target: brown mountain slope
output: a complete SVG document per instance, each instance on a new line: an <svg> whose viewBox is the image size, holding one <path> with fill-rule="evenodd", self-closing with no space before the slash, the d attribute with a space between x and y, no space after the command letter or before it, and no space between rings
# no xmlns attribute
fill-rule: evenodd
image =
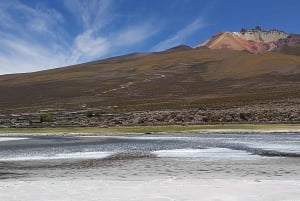
<svg viewBox="0 0 300 201"><path fill-rule="evenodd" d="M104 108L115 106L121 110L141 110L187 108L201 107L208 105L237 105L293 98L300 98L300 57L273 52L257 55L241 51L195 49L182 48L159 53L143 54L134 54L68 67L32 73L0 76L0 111L12 110L33 111L42 108L60 108L74 110L86 105L93 107Z"/></svg>
<svg viewBox="0 0 300 201"><path fill-rule="evenodd" d="M296 55L300 56L300 35L298 34L292 34L287 37L287 38L279 40L278 42L279 52L280 52L287 54Z"/></svg>

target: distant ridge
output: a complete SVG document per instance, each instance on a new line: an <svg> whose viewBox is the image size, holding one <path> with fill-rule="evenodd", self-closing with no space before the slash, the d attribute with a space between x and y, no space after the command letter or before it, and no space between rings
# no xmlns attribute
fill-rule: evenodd
<svg viewBox="0 0 300 201"><path fill-rule="evenodd" d="M188 50L192 49L192 47L185 45L178 45L180 46L176 46L166 50L167 51L184 50Z"/></svg>

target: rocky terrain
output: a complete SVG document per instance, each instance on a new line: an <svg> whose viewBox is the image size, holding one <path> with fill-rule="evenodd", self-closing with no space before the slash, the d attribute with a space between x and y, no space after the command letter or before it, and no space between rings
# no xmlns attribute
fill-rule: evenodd
<svg viewBox="0 0 300 201"><path fill-rule="evenodd" d="M6 128L8 127L23 128L46 127L101 127L124 126L159 125L188 125L207 124L230 123L300 123L300 99L295 99L291 100L256 104L244 106L246 105L232 107L221 105L210 107L193 108L193 109L141 111L121 112L114 112L110 113L101 111L96 109L90 109L72 112L62 111L41 111L34 113L20 113L8 114L0 116L0 127ZM49 121L44 121L41 117L46 114L54 118Z"/></svg>

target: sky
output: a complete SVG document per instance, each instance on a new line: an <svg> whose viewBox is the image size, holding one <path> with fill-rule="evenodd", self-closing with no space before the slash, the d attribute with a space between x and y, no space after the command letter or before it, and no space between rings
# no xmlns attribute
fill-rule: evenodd
<svg viewBox="0 0 300 201"><path fill-rule="evenodd" d="M253 28L258 25L267 30L275 28L291 33L300 33L300 0L294 0L277 1L271 0L253 0L249 1L233 0L0 0L0 74L5 74L31 72L77 64L135 52L146 52L161 51L178 45L185 44L193 47L203 42L219 31L238 31L242 28Z"/></svg>

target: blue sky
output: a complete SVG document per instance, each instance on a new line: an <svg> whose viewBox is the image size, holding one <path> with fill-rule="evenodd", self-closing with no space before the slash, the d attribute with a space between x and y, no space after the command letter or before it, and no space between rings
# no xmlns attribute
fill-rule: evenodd
<svg viewBox="0 0 300 201"><path fill-rule="evenodd" d="M161 51L182 44L194 46L202 42L218 32L226 30L233 31L238 31L242 28L251 28L259 25L266 30L275 28L294 33L300 33L300 1L296 0L275 1L271 0L254 0L250 1L230 0L0 0L0 74L27 72L36 71L80 63L135 52Z"/></svg>

